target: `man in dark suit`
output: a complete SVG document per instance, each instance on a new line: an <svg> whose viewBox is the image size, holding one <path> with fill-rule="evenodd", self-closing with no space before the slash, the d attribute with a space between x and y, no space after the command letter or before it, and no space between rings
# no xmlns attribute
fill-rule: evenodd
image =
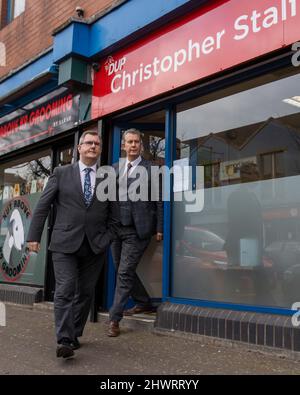
<svg viewBox="0 0 300 395"><path fill-rule="evenodd" d="M94 289L103 265L104 253L113 236L112 228L108 228L109 202L101 202L95 197L97 161L101 152L101 141L97 133L93 131L85 131L81 137L78 148L80 159L78 163L55 168L40 199L33 216L27 239L29 251L38 252L40 248L40 241L45 222L53 202L56 208L56 216L49 248L52 252L56 289L55 287L54 305L55 321L57 341L57 357L67 358L74 355L74 350L80 347L78 339L82 335L88 316Z"/></svg>
<svg viewBox="0 0 300 395"><path fill-rule="evenodd" d="M136 274L136 268L150 242L152 235L156 234L157 241L161 241L163 237L163 204L161 200L157 201L151 201L151 163L141 157L142 144L141 135L139 131L135 129L130 129L124 132L122 144L127 156L126 160L118 175L118 192L119 190L118 202L115 203L113 211L115 219L119 221L120 225L117 230L117 239L113 241L111 248L114 262L118 270L114 300L113 305L110 310L110 320L108 336L115 337L120 334L119 323L123 316L125 307L130 295L137 304L128 314L145 312L151 310L151 304L150 299L143 285ZM147 172L148 176L147 186L148 190L148 201L136 200L131 202L130 197L124 201L120 198L121 185L121 181L125 179L126 184L126 196L128 193L127 188L137 179L139 168L143 168Z"/></svg>

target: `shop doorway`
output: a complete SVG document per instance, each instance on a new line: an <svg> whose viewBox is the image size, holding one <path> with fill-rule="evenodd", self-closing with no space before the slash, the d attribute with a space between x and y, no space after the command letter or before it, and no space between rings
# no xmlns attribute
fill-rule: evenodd
<svg viewBox="0 0 300 395"><path fill-rule="evenodd" d="M165 111L162 111L128 121L115 123L114 128L113 157L113 163L116 163L120 158L125 157L125 153L122 149L122 136L125 131L132 128L138 129L142 134L143 148L142 157L150 161L154 164L152 165L161 166L165 165L165 153L166 149L165 138ZM137 269L137 274L142 282L154 305L156 305L161 301L162 295L162 276L163 254L163 242L158 243L154 235ZM112 259L110 256L109 284L108 297L108 307L112 305L115 285L115 272ZM131 300L128 307L133 304Z"/></svg>

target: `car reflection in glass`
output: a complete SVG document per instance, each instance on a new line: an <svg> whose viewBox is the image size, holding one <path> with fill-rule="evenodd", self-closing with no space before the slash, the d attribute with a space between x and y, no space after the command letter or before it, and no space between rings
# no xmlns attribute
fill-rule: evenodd
<svg viewBox="0 0 300 395"><path fill-rule="evenodd" d="M184 230L180 238L176 240L175 254L173 258L173 265L175 269L180 275L174 277L173 282L173 295L187 298L220 301L226 301L236 303L271 305L275 305L273 294L276 284L276 274L273 269L273 263L271 258L264 252L262 262L249 265L242 264L236 265L232 265L229 261L227 254L224 247L225 241L223 237L211 230L195 226L185 226Z"/></svg>
<svg viewBox="0 0 300 395"><path fill-rule="evenodd" d="M186 226L184 232L184 236L182 240L180 240L177 246L176 253L188 257L200 258L201 263L204 265L228 265L228 261L227 254L224 248L225 240L219 235L207 229L198 227ZM267 256L263 256L263 267L272 267L272 259Z"/></svg>

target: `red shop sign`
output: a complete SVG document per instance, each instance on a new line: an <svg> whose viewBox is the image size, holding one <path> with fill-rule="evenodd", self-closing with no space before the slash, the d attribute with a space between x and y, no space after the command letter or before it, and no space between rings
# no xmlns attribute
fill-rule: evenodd
<svg viewBox="0 0 300 395"><path fill-rule="evenodd" d="M95 72L92 106L92 117L97 118L148 99L242 63L296 42L300 37L300 0L219 0L213 2L181 20L166 27L129 47L110 56L101 63L99 72Z"/></svg>
<svg viewBox="0 0 300 395"><path fill-rule="evenodd" d="M60 133L74 126L79 117L79 97L67 92L63 94L55 96L55 91L27 105L23 108L9 114L0 119L0 156L12 151L45 139L49 137Z"/></svg>

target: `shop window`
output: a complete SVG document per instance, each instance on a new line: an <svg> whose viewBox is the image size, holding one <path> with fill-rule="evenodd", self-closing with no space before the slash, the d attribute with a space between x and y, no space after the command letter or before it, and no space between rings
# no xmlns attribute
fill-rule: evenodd
<svg viewBox="0 0 300 395"><path fill-rule="evenodd" d="M215 187L219 185L219 178L220 164L219 162L213 163L214 162L209 163L201 162L201 166L204 166L204 173L205 187Z"/></svg>
<svg viewBox="0 0 300 395"><path fill-rule="evenodd" d="M46 234L44 231L41 243L41 252L36 256L30 256L26 248L26 239L32 216L33 211L47 183L51 169L51 158L49 151L23 157L0 166L0 211L1 215L0 226L0 282L8 282L43 286L44 282L46 253Z"/></svg>
<svg viewBox="0 0 300 395"><path fill-rule="evenodd" d="M50 157L48 156L32 159L29 157L27 161L21 161L21 163L4 165L0 167L0 199L4 201L20 196L31 195L40 192L42 192L46 185L48 178L50 175Z"/></svg>
<svg viewBox="0 0 300 395"><path fill-rule="evenodd" d="M278 152L273 152L260 155L260 170L261 178L265 180L273 180L275 181L270 181L264 185L261 185L261 192L262 198L266 200L283 199L285 193L282 183L276 182L276 179L279 178L284 177L284 154L283 150Z"/></svg>
<svg viewBox="0 0 300 395"><path fill-rule="evenodd" d="M204 184L204 208L192 213L188 212L184 200L179 202L175 191L173 215L173 263L172 296L183 298L291 308L292 301L299 300L300 222L300 118L299 97L300 75L295 71L286 70L286 74L282 73L277 81L275 74L236 85L218 92L183 103L177 107L176 160L185 159L194 169L197 165L204 167L204 180L196 179L189 189L200 190Z"/></svg>

